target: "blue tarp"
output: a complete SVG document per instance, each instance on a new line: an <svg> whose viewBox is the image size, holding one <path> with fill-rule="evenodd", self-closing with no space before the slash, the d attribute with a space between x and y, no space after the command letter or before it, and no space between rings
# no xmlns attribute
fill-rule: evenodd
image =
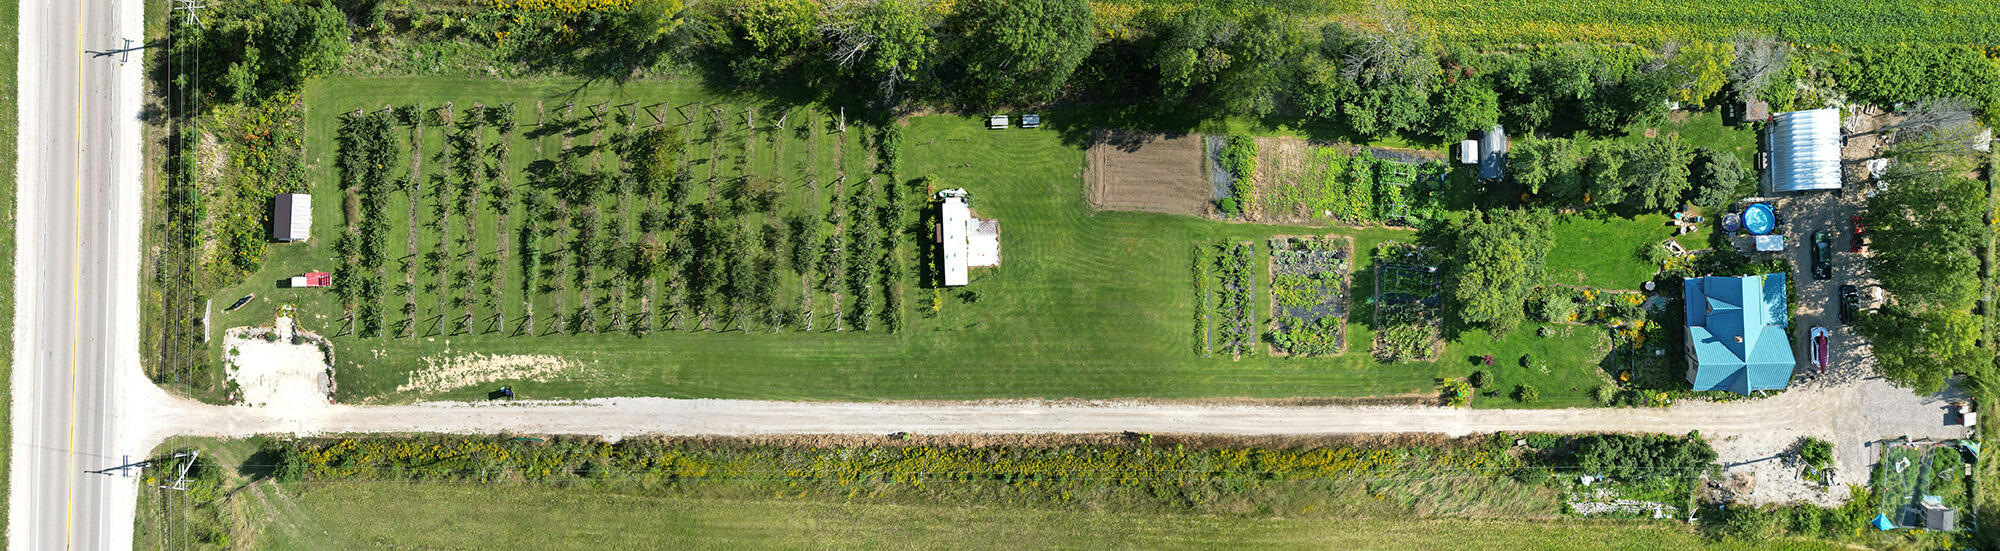
<svg viewBox="0 0 2000 551"><path fill-rule="evenodd" d="M1887 516L1883 514L1878 514L1870 523L1880 530L1884 531L1893 529L1895 527L1893 523L1891 523Z"/></svg>

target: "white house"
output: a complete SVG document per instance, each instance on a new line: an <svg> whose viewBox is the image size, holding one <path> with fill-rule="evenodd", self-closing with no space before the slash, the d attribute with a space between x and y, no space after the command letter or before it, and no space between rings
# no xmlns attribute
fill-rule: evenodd
<svg viewBox="0 0 2000 551"><path fill-rule="evenodd" d="M964 286L969 282L969 267L999 266L1000 260L998 221L982 220L973 216L966 201L967 193L962 189L947 189L938 194L942 200L939 231L940 253L943 281L944 286Z"/></svg>

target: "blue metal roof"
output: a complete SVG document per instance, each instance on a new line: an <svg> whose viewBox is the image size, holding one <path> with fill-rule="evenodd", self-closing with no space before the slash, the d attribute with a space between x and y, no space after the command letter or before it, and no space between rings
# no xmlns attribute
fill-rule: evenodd
<svg viewBox="0 0 2000 551"><path fill-rule="evenodd" d="M1766 274L1754 276L1689 278L1683 281L1687 323L1687 340L1696 369L1691 379L1695 390L1728 390L1747 395L1756 390L1781 389L1787 386L1796 362L1786 330L1788 323L1784 274Z"/></svg>

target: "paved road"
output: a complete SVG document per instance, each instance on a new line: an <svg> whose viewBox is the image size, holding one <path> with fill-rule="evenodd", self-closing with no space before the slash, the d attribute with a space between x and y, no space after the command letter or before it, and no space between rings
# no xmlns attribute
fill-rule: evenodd
<svg viewBox="0 0 2000 551"><path fill-rule="evenodd" d="M140 37L139 2L22 2L20 8L18 227L13 434L8 536L12 548L37 550L129 548L135 479L87 473L119 464L124 454L144 455L139 438L120 431L118 408L122 391L136 375L138 156L139 58L99 57L86 53L123 47L125 37Z"/></svg>

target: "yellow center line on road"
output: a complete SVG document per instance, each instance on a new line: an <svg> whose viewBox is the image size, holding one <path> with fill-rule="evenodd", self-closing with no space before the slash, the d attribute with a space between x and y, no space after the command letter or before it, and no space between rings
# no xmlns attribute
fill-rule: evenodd
<svg viewBox="0 0 2000 551"><path fill-rule="evenodd" d="M69 439L67 464L65 469L63 550L73 548L77 449L76 443L78 396L77 340L80 334L80 292L82 241L82 217L81 212L83 137L81 126L84 80L82 51L84 52L82 18L82 4L76 6L74 35L76 35L73 62L75 78L74 121L74 137L75 153L73 165L74 177L73 210L73 277L70 288L72 301L72 330L70 334L70 387L68 423Z"/></svg>

